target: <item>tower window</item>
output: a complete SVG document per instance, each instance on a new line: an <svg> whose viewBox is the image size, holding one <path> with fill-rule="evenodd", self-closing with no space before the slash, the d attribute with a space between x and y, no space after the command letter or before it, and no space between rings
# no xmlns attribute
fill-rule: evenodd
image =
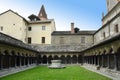
<svg viewBox="0 0 120 80"><path fill-rule="evenodd" d="M31 31L32 29L32 27L28 27L28 31Z"/></svg>
<svg viewBox="0 0 120 80"><path fill-rule="evenodd" d="M28 37L28 44L31 44L31 37Z"/></svg>
<svg viewBox="0 0 120 80"><path fill-rule="evenodd" d="M42 43L45 43L45 37L42 37Z"/></svg>
<svg viewBox="0 0 120 80"><path fill-rule="evenodd" d="M47 28L44 26L42 26L42 30L45 30Z"/></svg>
<svg viewBox="0 0 120 80"><path fill-rule="evenodd" d="M81 43L85 43L85 37L81 37Z"/></svg>
<svg viewBox="0 0 120 80"><path fill-rule="evenodd" d="M3 31L3 26L1 26L0 29L0 31Z"/></svg>
<svg viewBox="0 0 120 80"><path fill-rule="evenodd" d="M114 30L116 33L119 32L118 24L116 24Z"/></svg>

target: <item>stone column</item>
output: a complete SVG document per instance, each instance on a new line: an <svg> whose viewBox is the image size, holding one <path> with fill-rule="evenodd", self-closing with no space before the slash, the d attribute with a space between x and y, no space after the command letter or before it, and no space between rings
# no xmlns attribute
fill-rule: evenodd
<svg viewBox="0 0 120 80"><path fill-rule="evenodd" d="M17 66L17 56L14 55L15 64L14 65L16 69Z"/></svg>
<svg viewBox="0 0 120 80"><path fill-rule="evenodd" d="M94 65L96 65L96 55L94 55Z"/></svg>
<svg viewBox="0 0 120 80"><path fill-rule="evenodd" d="M104 55L102 55L102 62L101 66L104 67Z"/></svg>
<svg viewBox="0 0 120 80"><path fill-rule="evenodd" d="M9 59L8 64L8 68L12 67L11 66L11 55L8 55L8 61Z"/></svg>
<svg viewBox="0 0 120 80"><path fill-rule="evenodd" d="M90 64L90 57L88 55L88 64Z"/></svg>
<svg viewBox="0 0 120 80"><path fill-rule="evenodd" d="M109 70L110 66L110 57L108 53L107 55L107 67Z"/></svg>
<svg viewBox="0 0 120 80"><path fill-rule="evenodd" d="M19 56L19 60L20 64L19 67L21 67L22 59L21 61L21 56Z"/></svg>
<svg viewBox="0 0 120 80"><path fill-rule="evenodd" d="M114 56L114 69L117 70L117 57L115 53Z"/></svg>
<svg viewBox="0 0 120 80"><path fill-rule="evenodd" d="M27 58L27 66L29 66L29 55Z"/></svg>
<svg viewBox="0 0 120 80"><path fill-rule="evenodd" d="M25 59L26 57L24 55L24 67L26 64L25 63Z"/></svg>
<svg viewBox="0 0 120 80"><path fill-rule="evenodd" d="M97 55L98 56L97 60L98 58L97 62L98 60L98 66L100 66L100 57L101 56Z"/></svg>

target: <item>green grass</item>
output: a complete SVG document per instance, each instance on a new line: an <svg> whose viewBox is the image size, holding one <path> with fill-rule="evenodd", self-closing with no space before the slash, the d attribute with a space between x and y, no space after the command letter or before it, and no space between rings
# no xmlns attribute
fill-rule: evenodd
<svg viewBox="0 0 120 80"><path fill-rule="evenodd" d="M24 71L14 74L0 78L0 80L112 80L108 78L100 75L98 74L85 69L79 66L68 66L64 69L49 69L45 66L40 66L38 67Z"/></svg>

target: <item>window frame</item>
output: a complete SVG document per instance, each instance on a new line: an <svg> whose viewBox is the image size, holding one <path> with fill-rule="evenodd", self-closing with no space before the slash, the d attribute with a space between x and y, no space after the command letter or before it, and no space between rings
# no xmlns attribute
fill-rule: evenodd
<svg viewBox="0 0 120 80"><path fill-rule="evenodd" d="M83 36L81 38L81 43L85 44L87 42L85 41L86 37L84 36Z"/></svg>
<svg viewBox="0 0 120 80"><path fill-rule="evenodd" d="M41 43L44 44L45 44L45 37L42 37L41 39Z"/></svg>
<svg viewBox="0 0 120 80"><path fill-rule="evenodd" d="M120 25L116 24L114 28L115 33L118 33L119 31L119 27L118 26Z"/></svg>
<svg viewBox="0 0 120 80"><path fill-rule="evenodd" d="M32 27L30 25L28 28L28 31L32 31Z"/></svg>
<svg viewBox="0 0 120 80"><path fill-rule="evenodd" d="M29 36L27 42L28 40L28 44L31 44L32 42L32 38L30 37Z"/></svg>
<svg viewBox="0 0 120 80"><path fill-rule="evenodd" d="M42 26L42 29L43 31L46 30L46 26Z"/></svg>
<svg viewBox="0 0 120 80"><path fill-rule="evenodd" d="M0 29L0 31L3 31L3 26L1 26Z"/></svg>

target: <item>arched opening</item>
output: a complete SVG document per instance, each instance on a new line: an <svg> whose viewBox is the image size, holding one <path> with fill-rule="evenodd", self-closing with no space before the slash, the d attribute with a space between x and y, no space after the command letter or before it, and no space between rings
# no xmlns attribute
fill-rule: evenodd
<svg viewBox="0 0 120 80"><path fill-rule="evenodd" d="M72 58L72 64L77 64L77 60L78 60L76 55L73 55Z"/></svg>
<svg viewBox="0 0 120 80"><path fill-rule="evenodd" d="M45 64L47 64L47 56L45 54L42 59L42 63Z"/></svg>
<svg viewBox="0 0 120 80"><path fill-rule="evenodd" d="M42 60L42 59L41 55L38 55L38 64L41 64Z"/></svg>
<svg viewBox="0 0 120 80"><path fill-rule="evenodd" d="M66 62L67 64L71 64L71 56L69 54L66 58Z"/></svg>
<svg viewBox="0 0 120 80"><path fill-rule="evenodd" d="M106 50L104 50L103 55L103 59L102 57L103 61L102 60L103 63L103 67L107 67L108 63L108 58L106 52Z"/></svg>
<svg viewBox="0 0 120 80"><path fill-rule="evenodd" d="M20 58L21 56L19 52L18 51L17 60L17 66L20 66Z"/></svg>
<svg viewBox="0 0 120 80"><path fill-rule="evenodd" d="M65 64L66 63L66 59L64 55L63 54L60 58L62 64Z"/></svg>
<svg viewBox="0 0 120 80"><path fill-rule="evenodd" d="M9 54L7 50L5 51L4 52L5 55L3 57L3 68L9 68L9 63L10 65L9 61L10 57L9 59Z"/></svg>
<svg viewBox="0 0 120 80"><path fill-rule="evenodd" d="M79 55L78 58L78 63L81 64L83 63L83 59L82 55Z"/></svg>
<svg viewBox="0 0 120 80"><path fill-rule="evenodd" d="M0 53L0 71L2 69L3 63L3 56L1 52Z"/></svg>
<svg viewBox="0 0 120 80"><path fill-rule="evenodd" d="M59 58L56 54L54 57L54 60L59 60Z"/></svg>
<svg viewBox="0 0 120 80"><path fill-rule="evenodd" d="M117 70L119 70L120 72L120 46L117 51L117 55L116 53L117 57L116 55L117 59Z"/></svg>
<svg viewBox="0 0 120 80"><path fill-rule="evenodd" d="M51 60L53 60L52 56L50 55L48 58L48 63L51 64Z"/></svg>
<svg viewBox="0 0 120 80"><path fill-rule="evenodd" d="M11 67L15 67L16 62L14 61L16 61L15 58L15 52L13 51L11 51L12 56L11 57Z"/></svg>
<svg viewBox="0 0 120 80"><path fill-rule="evenodd" d="M114 52L112 48L111 48L109 56L109 67L110 69L114 69Z"/></svg>

